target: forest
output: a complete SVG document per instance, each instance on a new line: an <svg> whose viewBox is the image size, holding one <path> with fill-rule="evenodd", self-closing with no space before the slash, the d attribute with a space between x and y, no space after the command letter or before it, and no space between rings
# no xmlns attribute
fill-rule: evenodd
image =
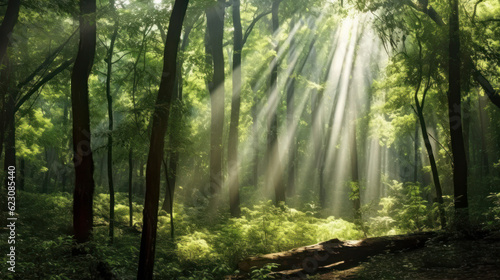
<svg viewBox="0 0 500 280"><path fill-rule="evenodd" d="M500 1L494 0L235 0L0 0L0 146L1 212L0 250L2 255L0 279L153 279L204 280L227 279L494 279L500 275L500 45Z"/></svg>

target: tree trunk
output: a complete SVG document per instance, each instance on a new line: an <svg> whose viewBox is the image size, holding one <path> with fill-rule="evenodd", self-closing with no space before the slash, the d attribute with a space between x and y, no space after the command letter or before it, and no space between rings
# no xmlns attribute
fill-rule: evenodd
<svg viewBox="0 0 500 280"><path fill-rule="evenodd" d="M448 102L451 145L453 157L453 178L454 190L455 212L457 216L458 227L465 226L468 222L467 173L467 164L462 129L461 106L461 79L460 75L461 69L459 27L459 17L458 0L450 0L451 10L449 27L450 25L449 57L449 81Z"/></svg>
<svg viewBox="0 0 500 280"><path fill-rule="evenodd" d="M350 149L351 163L351 180L354 185L352 188L352 195L351 199L353 202L354 216L354 220L356 224L362 225L361 220L362 216L361 215L361 204L360 199L361 193L360 191L361 187L359 181L359 174L357 144L357 132L356 117L353 120L353 126L351 129L351 142L350 140L351 145ZM352 99L351 102L355 102Z"/></svg>
<svg viewBox="0 0 500 280"><path fill-rule="evenodd" d="M414 144L414 166L413 182L416 183L418 182L418 172L419 154L419 150L418 131L419 131L418 126L419 121L418 119L415 125Z"/></svg>
<svg viewBox="0 0 500 280"><path fill-rule="evenodd" d="M168 203L169 209L168 207L168 212L170 216L170 225L171 239L174 240L174 230L175 232L174 223L173 208L174 188L170 179L170 174L169 169L173 169L168 167L167 162L166 160L163 160L164 171L165 175L166 183L166 194L165 196L167 200L168 198ZM164 207L166 202L165 200Z"/></svg>
<svg viewBox="0 0 500 280"><path fill-rule="evenodd" d="M431 144L429 138L423 113L423 111L425 104L425 100L427 93L431 86L431 70L429 70L429 74L427 82L423 92L422 101L419 100L418 95L421 87L423 72L423 67L420 63L418 84L414 96L414 100L416 108L416 112L421 129L425 147L428 155L431 168L432 176L436 192L436 196L438 204L438 207L440 218L441 227L444 228L446 224L445 214L443 209L444 205L442 194L442 190L439 178L439 176L435 159ZM418 42L420 59L422 59L422 46L419 40ZM414 141L417 141L416 137Z"/></svg>
<svg viewBox="0 0 500 280"><path fill-rule="evenodd" d="M96 4L95 0L80 0L80 39L78 53L73 69L71 79L71 90L73 121L73 146L74 156L75 178L74 200L73 207L73 227L75 240L79 243L88 241L93 227L93 212L92 208L94 187L93 171L94 167L92 157L90 127L88 83L88 78L92 68L95 51L96 41L96 26L95 22Z"/></svg>
<svg viewBox="0 0 500 280"><path fill-rule="evenodd" d="M115 0L110 0L110 7L113 14L114 20L114 28L109 47L106 61L107 65L106 90L107 103L108 111L108 132L107 155L107 170L108 182L110 197L109 212L110 210L109 231L109 242L112 244L114 240L114 220L115 194L113 180L113 162L112 157L113 135L112 137L113 129L113 111L111 91L112 63L113 64L112 60L114 49L115 42L118 34L119 23L116 12L115 7Z"/></svg>
<svg viewBox="0 0 500 280"><path fill-rule="evenodd" d="M279 104L277 100L274 104L269 104L270 108L270 115L267 144L267 156L268 160L267 173L267 184L274 189L275 197L275 203L278 204L285 201L285 188L283 183L282 172L283 172L279 155L278 132L278 123L277 112ZM271 64L271 75L270 80L271 88L269 92L269 101L273 102L273 98L279 99L278 76L278 64L279 58L275 56ZM280 0L275 0L272 4L272 27L276 54L278 53L279 49L278 33L279 27L279 20L278 16Z"/></svg>
<svg viewBox="0 0 500 280"><path fill-rule="evenodd" d="M167 155L168 160L167 179L167 189L162 207L166 212L172 214L173 208L173 202L176 184L178 162L179 158L179 148L181 140L176 133L182 126L182 122L183 112L182 108L183 88L183 77L182 72L184 59L179 59L177 66L177 73L174 90L173 104L171 112L172 124L170 129L168 145L170 146L167 150L169 151ZM190 25L184 28L184 35L180 49L181 53L185 51L189 43L189 35L194 25Z"/></svg>
<svg viewBox="0 0 500 280"><path fill-rule="evenodd" d="M274 253L256 257L252 257L242 261L238 265L240 271L248 273L253 269L261 268L270 263L277 263L279 266L276 271L280 271L300 269L309 274L316 272L318 268L340 262L348 263L364 261L369 257L389 251L393 252L408 249L423 247L428 239L436 235L432 232L415 234L368 238L362 240L346 241L342 241L335 239L313 245L296 248L292 250L278 253Z"/></svg>
<svg viewBox="0 0 500 280"><path fill-rule="evenodd" d="M233 56L232 90L231 115L228 146L228 160L229 182L230 206L231 217L238 217L241 215L239 189L239 178L238 149L238 130L240 110L240 95L242 87L241 53L242 49L242 29L240 15L240 0L234 0L233 3L232 12L234 31L234 36L233 43L234 47Z"/></svg>
<svg viewBox="0 0 500 280"><path fill-rule="evenodd" d="M129 175L128 182L128 195L129 215L129 226L132 227L133 225L133 211L132 196L133 176L133 156L132 143L129 149L128 161L129 169L128 177Z"/></svg>
<svg viewBox="0 0 500 280"><path fill-rule="evenodd" d="M189 0L176 0L172 12L170 19L165 46L163 68L155 109L153 114L151 135L146 172L146 190L143 217L143 225L141 241L137 279L153 279L153 274L156 240L159 199L161 164L162 164L164 147L164 139L168 124L169 113L175 85L178 46L179 44L183 21Z"/></svg>
<svg viewBox="0 0 500 280"><path fill-rule="evenodd" d="M295 131L288 149L288 164L287 185L286 190L289 197L294 196L296 192L295 181L296 161L296 157L297 139ZM287 130L290 131L294 130L293 125L294 127L295 100L294 102L295 86L295 73L292 72L292 74L287 84L286 106L287 112ZM295 50L293 50L290 55L290 62L295 52ZM295 40L292 38L291 47L294 48Z"/></svg>
<svg viewBox="0 0 500 280"><path fill-rule="evenodd" d="M223 46L224 10L224 0L218 0L218 3L213 7L208 8L206 12L207 20L208 46L209 55L213 64L213 76L211 80L208 84L210 95L211 109L210 144L210 190L212 194L219 194L222 187L223 180L222 167L222 155L223 151L222 147L224 115L224 63Z"/></svg>
<svg viewBox="0 0 500 280"><path fill-rule="evenodd" d="M0 27L0 65L4 64L3 60L6 55L7 50L11 35L12 35L13 29L17 21L19 13L20 6L21 0L9 0L7 6L6 12Z"/></svg>
<svg viewBox="0 0 500 280"><path fill-rule="evenodd" d="M418 100L417 94L415 94L415 98L417 106L417 113L421 129L425 147L428 155L429 160L431 167L432 176L436 192L436 196L438 204L441 226L443 229L446 225L446 221L443 206L444 203L442 195L442 188L440 184L439 176L436 163L431 144L429 138L423 113L423 108L419 105Z"/></svg>

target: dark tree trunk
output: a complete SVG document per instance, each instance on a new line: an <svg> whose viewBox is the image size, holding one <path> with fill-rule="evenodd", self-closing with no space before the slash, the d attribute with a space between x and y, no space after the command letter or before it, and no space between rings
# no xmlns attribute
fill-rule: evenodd
<svg viewBox="0 0 500 280"><path fill-rule="evenodd" d="M270 263L275 263L279 264L278 268L273 271L295 270L297 272L301 271L310 274L317 272L318 268L338 263L356 263L367 260L371 256L384 253L419 248L424 246L426 241L435 236L436 232L426 232L424 233L367 238L360 240L342 241L335 239L330 240L316 244L303 247L295 248L289 251L274 253L248 258L238 263L238 267L240 271L247 273L256 268L261 268ZM306 279L305 275L301 275L304 277L292 278L277 278L280 279Z"/></svg>
<svg viewBox="0 0 500 280"><path fill-rule="evenodd" d="M0 27L0 65L3 65L3 60L6 55L7 49L13 30L18 18L21 0L9 0L4 18Z"/></svg>
<svg viewBox="0 0 500 280"><path fill-rule="evenodd" d="M230 205L230 212L233 217L238 217L241 215L239 189L239 179L238 150L238 130L240 110L240 96L242 85L241 55L242 47L242 30L240 14L240 0L234 0L233 3L232 12L234 31L234 36L233 43L234 47L233 56L232 90L231 115L228 146L228 161L229 183Z"/></svg>
<svg viewBox="0 0 500 280"><path fill-rule="evenodd" d="M73 122L73 143L75 174L75 183L73 209L73 227L75 240L79 243L88 241L93 227L93 194L95 186L93 176L93 171L94 167L92 158L89 109L88 78L92 68L95 51L96 41L96 27L95 20L96 4L95 0L80 0L80 40L78 52L73 69L71 79L71 91Z"/></svg>
<svg viewBox="0 0 500 280"><path fill-rule="evenodd" d="M128 180L128 195L129 215L129 226L132 227L133 225L133 213L132 196L133 176L133 156L132 143L130 149L129 147L128 163L129 167Z"/></svg>
<svg viewBox="0 0 500 280"><path fill-rule="evenodd" d="M288 149L288 164L287 185L286 190L289 197L294 196L296 192L295 181L296 149L297 143L295 131ZM288 81L287 86L287 94L286 98L287 112L287 127L288 131L294 130L294 123L295 103L294 99L295 89L295 76L292 72L292 74ZM295 53L295 48L290 55L290 61ZM292 40L291 47L294 48L295 40Z"/></svg>
<svg viewBox="0 0 500 280"><path fill-rule="evenodd" d="M176 184L179 155L179 147L182 141L178 136L177 132L182 126L182 122L183 112L182 108L183 88L183 77L182 72L184 60L179 58L177 65L177 73L174 90L173 104L171 112L172 124L170 127L169 139L168 143L169 145L167 157L168 162L167 175L166 179L167 181L167 189L162 207L166 212L172 214L174 197ZM189 43L189 35L194 25L190 25L184 28L184 34L180 49L181 53L185 51Z"/></svg>
<svg viewBox="0 0 500 280"><path fill-rule="evenodd" d="M209 53L206 54L210 56L213 64L213 76L211 80L208 84L210 94L211 106L210 148L210 190L212 194L219 194L222 187L223 180L222 167L222 157L223 151L222 147L224 115L224 63L223 46L224 10L224 0L218 0L218 3L213 7L208 8L206 12L207 20L208 46Z"/></svg>
<svg viewBox="0 0 500 280"><path fill-rule="evenodd" d="M165 197L169 200L168 203L169 208L167 213L169 213L170 217L170 225L171 239L174 240L174 234L175 230L174 226L173 205L174 192L173 194L174 187L171 185L170 178L170 174L168 165L166 160L164 160L163 163L166 182L167 186L166 187L166 193ZM163 204L165 205L166 200Z"/></svg>
<svg viewBox="0 0 500 280"><path fill-rule="evenodd" d="M423 113L423 106L424 102L422 100L422 104L419 103L418 96L418 90L415 94L415 99L417 111L417 114L421 129L425 147L426 149L431 167L432 177L436 192L436 196L438 204L441 226L445 228L446 222L443 206L444 203L442 195L442 188L440 183L439 176L435 159L431 144L429 138ZM425 98L426 90L424 93L424 100ZM417 139L414 140L417 141Z"/></svg>
<svg viewBox="0 0 500 280"><path fill-rule="evenodd" d="M419 131L418 126L419 121L417 120L416 124L415 125L414 144L414 166L413 182L417 183L418 181L418 176L419 150L418 131Z"/></svg>
<svg viewBox="0 0 500 280"><path fill-rule="evenodd" d="M254 82L252 86L253 100L253 104L251 109L252 121L253 121L252 126L252 137L253 135L252 144L253 155L252 160L252 183L255 188L259 187L258 186L259 174L259 146L258 113L258 109L257 109L259 101L258 95L257 82L258 78L254 78Z"/></svg>
<svg viewBox="0 0 500 280"><path fill-rule="evenodd" d="M110 43L106 60L107 66L106 89L106 93L108 112L108 132L107 155L107 170L108 182L110 197L110 202L109 209L110 213L109 228L109 242L112 244L114 240L114 219L115 195L113 179L113 162L112 158L113 136L112 137L113 129L113 110L111 90L112 66L113 63L112 60L114 49L115 42L118 34L119 23L115 9L115 0L110 0L110 7L113 14L114 20L114 28Z"/></svg>
<svg viewBox="0 0 500 280"><path fill-rule="evenodd" d="M419 72L418 83L416 90L414 94L414 100L416 109L415 112L416 112L421 129L425 147L429 158L434 185L435 187L441 226L443 229L446 225L446 221L445 217L443 201L441 184L440 183L439 176L435 159L431 144L429 138L423 113L424 106L427 93L431 86L431 70L429 70L429 76L422 95L422 101L420 101L418 96L421 86L423 74L423 66L424 65L420 64ZM419 51L419 56L422 60L422 46L420 41L418 41ZM417 138L414 139L417 141Z"/></svg>
<svg viewBox="0 0 500 280"><path fill-rule="evenodd" d="M184 17L188 4L189 0L176 0L171 15L165 44L163 70L154 113L153 114L151 135L146 172L146 190L143 217L143 225L140 250L137 279L153 279L153 274L157 228L161 168L163 157L164 143L164 139L168 124L168 120L171 102L174 92L177 64L177 54Z"/></svg>
<svg viewBox="0 0 500 280"><path fill-rule="evenodd" d="M463 225L467 224L468 217L467 176L467 165L462 128L461 107L461 72L459 22L459 17L458 0L450 0L451 10L449 27L450 25L449 58L449 81L448 102L451 145L453 157L453 177L454 191L455 211L458 216L457 222Z"/></svg>
<svg viewBox="0 0 500 280"><path fill-rule="evenodd" d="M267 184L274 189L275 195L275 202L278 204L285 201L285 189L282 176L283 172L279 156L278 133L278 123L277 112L279 101L270 108L270 115L267 144L267 156L268 160L267 173ZM278 57L274 57L271 63L271 74L270 81L271 87L269 93L269 102L275 94L278 100L279 99L278 76ZM279 50L279 44L277 34L279 27L279 18L278 16L280 0L274 0L272 6L272 27L276 54Z"/></svg>

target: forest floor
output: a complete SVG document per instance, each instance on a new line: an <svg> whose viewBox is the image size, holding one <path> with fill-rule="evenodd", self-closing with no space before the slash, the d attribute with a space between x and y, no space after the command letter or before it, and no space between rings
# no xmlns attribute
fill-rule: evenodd
<svg viewBox="0 0 500 280"><path fill-rule="evenodd" d="M500 279L500 231L485 237L473 240L462 238L450 238L446 240L431 240L425 247L405 252L391 253L371 257L369 261L360 264L354 267L344 270L337 270L317 275L311 278L324 280L343 279L371 280L376 279L395 279L399 280L408 279L414 280L423 279Z"/></svg>

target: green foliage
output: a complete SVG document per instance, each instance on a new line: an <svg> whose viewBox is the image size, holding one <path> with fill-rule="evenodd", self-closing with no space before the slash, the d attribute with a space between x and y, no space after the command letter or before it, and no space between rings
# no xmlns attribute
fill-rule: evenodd
<svg viewBox="0 0 500 280"><path fill-rule="evenodd" d="M250 276L252 280L261 280L272 279L276 279L276 277L269 274L273 271L272 270L279 267L279 264L273 263L268 263L261 268L259 269L252 269Z"/></svg>
<svg viewBox="0 0 500 280"><path fill-rule="evenodd" d="M496 229L500 227L500 192L498 193L492 193L486 198L489 200L494 204L490 207L488 211L484 214L486 217L487 222L486 223L486 228L489 228Z"/></svg>
<svg viewBox="0 0 500 280"><path fill-rule="evenodd" d="M411 183L402 183L394 180L387 184L388 189L388 196L381 198L379 205L381 208L378 212L378 216L371 219L370 228L372 234L377 235L383 235L404 233L418 231L428 230L435 227L435 221L437 213L433 213L436 206L432 205L422 197L429 192L429 188L422 188L419 184Z"/></svg>

